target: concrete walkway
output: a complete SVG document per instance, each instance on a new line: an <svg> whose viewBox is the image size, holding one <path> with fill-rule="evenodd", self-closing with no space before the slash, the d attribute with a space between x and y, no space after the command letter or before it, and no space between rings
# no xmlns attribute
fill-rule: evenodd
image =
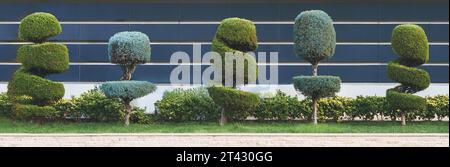
<svg viewBox="0 0 450 167"><path fill-rule="evenodd" d="M192 134L188 133L170 134L147 133L125 134L127 133L117 134L109 134L0 134L0 147L22 147L26 146L39 147L113 147L119 147L123 146L132 147L361 147L449 147L449 134L219 134L200 134L196 133Z"/></svg>

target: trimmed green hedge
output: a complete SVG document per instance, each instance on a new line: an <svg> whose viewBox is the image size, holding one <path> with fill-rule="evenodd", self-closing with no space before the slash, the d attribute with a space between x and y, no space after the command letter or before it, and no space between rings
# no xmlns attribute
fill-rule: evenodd
<svg viewBox="0 0 450 167"><path fill-rule="evenodd" d="M426 106L426 99L422 97L415 95L404 93L399 92L394 89L389 89L387 92L386 99L391 110L397 110L407 112L421 111L425 110Z"/></svg>
<svg viewBox="0 0 450 167"><path fill-rule="evenodd" d="M60 34L62 31L61 27L57 18L53 15L49 13L37 12L38 13L34 13L27 16L21 20L21 24L19 26L19 35L18 33L19 39L26 41L30 41L39 43L46 40L48 38Z"/></svg>
<svg viewBox="0 0 450 167"><path fill-rule="evenodd" d="M155 105L156 110L155 111L157 118L162 121L174 121L178 122L195 121L217 121L220 115L219 108L209 95L206 89L202 88L196 88L194 89L177 89L170 91L165 92L161 100L157 101Z"/></svg>
<svg viewBox="0 0 450 167"><path fill-rule="evenodd" d="M69 66L69 59L68 50L66 46L61 44L51 43L41 43L43 44L24 45L19 48L17 52L17 58L18 62L22 63L23 68L28 71L31 71L36 74L45 75L53 73L59 73L68 70Z"/></svg>
<svg viewBox="0 0 450 167"><path fill-rule="evenodd" d="M330 97L335 96L336 93L340 91L340 85L341 81L339 77L333 76L298 76L293 78L293 80L294 88L299 91L304 95L310 97L314 99L317 99L325 97Z"/></svg>
<svg viewBox="0 0 450 167"><path fill-rule="evenodd" d="M31 105L15 104L12 106L12 110L11 117L15 119L27 119L32 118L35 120L41 120L39 121L48 120L52 120L57 118L59 113L56 109L51 106L45 106Z"/></svg>

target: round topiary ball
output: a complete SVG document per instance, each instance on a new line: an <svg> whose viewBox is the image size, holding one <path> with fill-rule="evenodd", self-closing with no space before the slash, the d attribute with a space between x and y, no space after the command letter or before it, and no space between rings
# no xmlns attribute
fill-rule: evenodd
<svg viewBox="0 0 450 167"><path fill-rule="evenodd" d="M218 26L215 38L219 40L232 49L237 50L242 52L255 51L258 46L257 41L256 28L252 21L244 19L238 18L228 18L223 20L219 26Z"/></svg>
<svg viewBox="0 0 450 167"><path fill-rule="evenodd" d="M151 54L151 50L149 37L145 34L140 32L130 32L126 31L117 33L109 39L108 52L109 57L112 63L119 64L127 65L136 64L142 64L150 61Z"/></svg>
<svg viewBox="0 0 450 167"><path fill-rule="evenodd" d="M42 42L46 40L48 38L60 34L62 31L61 27L59 22L55 16L51 14L42 12L38 12L29 15L22 19L20 24L19 27L18 35L20 40L22 40L34 42Z"/></svg>
<svg viewBox="0 0 450 167"><path fill-rule="evenodd" d="M428 62L429 58L429 46L427 37L425 32L420 26L411 24L407 24L403 25L399 25L393 30L391 42L393 50L399 57L398 61L401 61L398 63L412 67L421 65Z"/></svg>
<svg viewBox="0 0 450 167"><path fill-rule="evenodd" d="M333 21L330 16L326 13L320 10L311 10L309 11L305 11L301 13L296 17L294 27L294 49L296 54L312 64L316 64L320 61L324 59L332 57L334 55L336 43L336 35L335 30L333 25Z"/></svg>

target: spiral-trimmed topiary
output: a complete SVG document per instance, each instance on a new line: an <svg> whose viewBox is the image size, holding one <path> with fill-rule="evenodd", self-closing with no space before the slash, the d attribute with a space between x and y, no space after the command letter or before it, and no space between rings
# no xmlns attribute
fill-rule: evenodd
<svg viewBox="0 0 450 167"><path fill-rule="evenodd" d="M47 42L43 42L48 38L57 35L61 32L61 27L56 17L48 13L37 12L27 16L23 19L19 27L19 37L20 39L39 43L21 46L17 52L17 61L22 63L22 67L14 73L12 78L8 85L8 94L14 103L12 116L19 119L42 119L53 118L57 115L57 111L53 108L47 105L51 104L61 99L64 95L64 86L60 83L56 83L44 78L47 75L66 71L69 67L68 48L64 45ZM23 104L19 99L23 97L31 97L31 104Z"/></svg>
<svg viewBox="0 0 450 167"><path fill-rule="evenodd" d="M431 80L429 75L425 70L413 68L428 62L429 58L429 49L428 40L425 32L419 25L406 24L404 25L400 25L394 28L391 41L392 47L394 52L399 58L390 62L387 67L387 71L388 77L395 81L402 84L392 89L388 89L386 93L386 98L391 110L400 112L401 115L402 125L406 125L406 116L407 112L420 111L426 109L426 99L412 94L423 90L429 87L430 81Z"/></svg>
<svg viewBox="0 0 450 167"><path fill-rule="evenodd" d="M258 46L256 32L256 28L254 24L250 21L245 19L237 18L228 18L223 20L218 27L214 38L212 42L212 51L219 53L222 58L222 82L223 86L226 83L225 70L233 69L233 80L232 85L225 85L234 87L238 85L252 83L256 82L258 71L257 64L255 58L251 55L246 53L248 52L256 50ZM234 65L229 63L225 63L226 58L233 59L240 59L245 61L243 66ZM250 74L249 66L255 68L255 74ZM237 77L238 79L240 75L244 79L243 83L237 82ZM243 72L243 76L239 73L235 73L239 71ZM240 57L232 57L234 56L242 56ZM228 55L225 53L229 53Z"/></svg>
<svg viewBox="0 0 450 167"><path fill-rule="evenodd" d="M293 31L294 35L294 50L297 55L312 64L313 76L298 76L293 78L294 88L302 93L303 95L311 97L313 102L313 118L314 124L317 124L317 101L321 98L334 96L340 89L340 85L341 81L339 77L329 76L317 76L318 65L321 60L329 58L333 56L335 52L336 42L336 35L332 20L328 14L320 10L312 10L310 11L305 11L301 13L296 17Z"/></svg>
<svg viewBox="0 0 450 167"><path fill-rule="evenodd" d="M109 57L112 63L119 64L123 70L123 74L121 80L131 80L131 75L134 71L137 64L142 64L148 62L150 62L151 54L150 40L146 34L139 32L132 32L126 31L117 33L109 39L108 52Z"/></svg>

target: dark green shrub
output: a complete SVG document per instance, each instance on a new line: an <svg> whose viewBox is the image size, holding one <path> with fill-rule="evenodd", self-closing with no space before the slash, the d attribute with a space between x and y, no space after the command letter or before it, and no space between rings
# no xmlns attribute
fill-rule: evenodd
<svg viewBox="0 0 450 167"><path fill-rule="evenodd" d="M424 111L426 107L426 100L420 96L412 95L417 92L425 89L429 86L430 80L430 76L426 71L412 68L428 62L429 58L429 50L428 41L425 32L420 26L407 24L398 26L393 30L392 37L392 42L391 40L393 51L397 54L398 59L388 64L388 76L393 80L401 83L401 85L391 89L387 90L386 97L390 110L399 112L402 119L402 125L406 125L407 114L412 119L418 115L413 113L415 113Z"/></svg>
<svg viewBox="0 0 450 167"><path fill-rule="evenodd" d="M148 62L150 62L151 54L150 40L146 34L139 32L130 32L126 31L117 33L109 39L108 52L109 57L112 63L118 64L122 67L123 73L121 80L131 80L131 76L135 69L137 64L142 64Z"/></svg>
<svg viewBox="0 0 450 167"><path fill-rule="evenodd" d="M421 65L428 62L429 58L429 46L427 36L424 31L420 26L416 25L409 24L401 25L394 28L392 35L391 43L394 53L399 56L398 60L400 64L412 67Z"/></svg>
<svg viewBox="0 0 450 167"><path fill-rule="evenodd" d="M220 120L221 125L225 124L229 120L244 120L255 112L259 104L260 98L256 94L248 92L238 90L228 87L221 87L213 86L208 88L208 92L211 98L213 99L214 103L221 107L221 122Z"/></svg>
<svg viewBox="0 0 450 167"><path fill-rule="evenodd" d="M52 120L58 118L59 114L57 110L54 108L50 106L43 106L31 105L15 104L12 106L12 110L11 117L15 119L26 119L33 118L33 120L40 120L38 121L47 120Z"/></svg>
<svg viewBox="0 0 450 167"><path fill-rule="evenodd" d="M386 111L388 110L385 98L384 97L372 96L358 96L354 101L355 109L351 112L347 114L353 119L357 117L358 117L365 120L372 120L378 115L382 117L384 117Z"/></svg>
<svg viewBox="0 0 450 167"><path fill-rule="evenodd" d="M18 62L22 63L22 67L27 71L31 71L36 74L43 76L53 73L58 73L66 71L69 67L69 63L68 50L66 46L61 44L49 43L41 43L43 44L24 45L19 48L17 52L17 58Z"/></svg>
<svg viewBox="0 0 450 167"><path fill-rule="evenodd" d="M300 91L303 95L316 99L327 97L333 97L340 89L340 85L341 81L339 77L331 76L297 76L293 78L293 80L294 88Z"/></svg>
<svg viewBox="0 0 450 167"><path fill-rule="evenodd" d="M337 77L326 76L322 77L317 77L318 71L318 65L321 60L332 57L334 55L336 43L336 35L331 17L326 13L320 10L312 10L310 11L305 11L299 14L295 19L294 30L293 29L294 37L294 48L296 55L311 63L313 68L313 77L308 77L302 76L293 78L294 85L295 89L299 91L303 94L312 98L313 118L315 124L317 124L317 101L323 97L333 97L340 89L340 84L341 80Z"/></svg>
<svg viewBox="0 0 450 167"><path fill-rule="evenodd" d="M213 121L218 120L220 115L219 111L219 107L217 106L209 95L206 89L202 88L196 88L194 89L177 89L170 91L165 92L162 99L156 102L155 106L158 118L163 121L175 121L179 122L190 121Z"/></svg>
<svg viewBox="0 0 450 167"><path fill-rule="evenodd" d="M255 82L258 75L258 71L257 64L255 59L252 55L245 53L247 52L256 50L258 46L257 42L256 29L255 25L250 21L245 19L235 18L228 18L223 20L218 27L214 38L212 42L212 51L219 53L222 58L222 63L221 67L222 75L222 83L224 86L226 83L225 70L233 69L233 80L232 85L225 85L234 87L238 85L250 83ZM235 63L225 63L227 59L239 59L240 57L243 61L243 67L238 65ZM243 74L239 73L236 73L236 71L240 71L244 73L243 75L244 83L236 83L237 78ZM250 66L256 69L254 75L249 68ZM235 55L226 55L226 53L230 53ZM220 66L216 65L216 69Z"/></svg>
<svg viewBox="0 0 450 167"><path fill-rule="evenodd" d="M58 20L54 15L48 13L39 12L35 13L34 13L27 16L21 20L21 24L19 26L19 35L18 33L19 39L26 41L39 42L37 43L44 41L48 38L60 34L62 30Z"/></svg>
<svg viewBox="0 0 450 167"><path fill-rule="evenodd" d="M75 108L71 111L69 115L76 118L86 118L92 121L97 122L117 122L123 120L124 112L124 107L121 102L120 98L110 98L106 97L103 93L95 89L82 94L79 98L74 98Z"/></svg>
<svg viewBox="0 0 450 167"><path fill-rule="evenodd" d="M439 120L441 120L446 117L449 117L449 96L447 95L436 95L438 96L428 97L426 99L427 105L427 109L421 116L422 119L425 119L430 120L436 118Z"/></svg>

